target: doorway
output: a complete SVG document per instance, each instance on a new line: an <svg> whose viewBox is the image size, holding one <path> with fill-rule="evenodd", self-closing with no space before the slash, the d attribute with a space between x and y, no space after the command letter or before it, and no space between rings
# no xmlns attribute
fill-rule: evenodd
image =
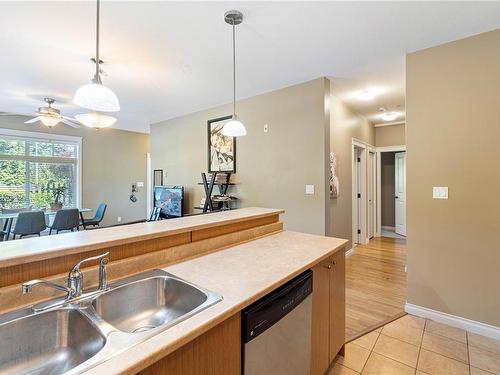
<svg viewBox="0 0 500 375"><path fill-rule="evenodd" d="M377 170L378 200L378 225L377 232L383 237L406 238L406 153L404 145L399 147L377 148L378 167Z"/></svg>

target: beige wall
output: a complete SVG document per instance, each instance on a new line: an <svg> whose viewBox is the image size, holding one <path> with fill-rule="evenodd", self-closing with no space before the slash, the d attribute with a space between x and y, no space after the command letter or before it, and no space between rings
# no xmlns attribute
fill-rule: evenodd
<svg viewBox="0 0 500 375"><path fill-rule="evenodd" d="M387 126L383 126L375 127L375 146L379 147L392 146L398 146L406 144L405 133L405 124L401 124L399 125Z"/></svg>
<svg viewBox="0 0 500 375"><path fill-rule="evenodd" d="M323 78L238 101L237 106L238 117L245 123L248 132L247 136L238 138L236 150L237 172L231 179L239 184L229 192L241 198L241 207L256 206L282 208L286 210L284 221L286 228L311 233L324 234L329 217L325 209L326 191L326 159L328 143L329 119L327 101L329 90L329 81ZM203 196L203 187L197 184L201 179L200 172L207 172L207 120L231 114L231 105L226 105L151 125L151 145L152 165L154 169L163 169L167 174L165 184L185 185L186 194L185 211L192 212ZM305 184L315 184L315 195L305 195ZM269 124L269 132L264 134L263 125Z"/></svg>
<svg viewBox="0 0 500 375"><path fill-rule="evenodd" d="M352 165L351 161L352 157L352 137L374 146L375 140L375 133L373 125L366 119L352 112L340 99L335 96L335 87L332 88L330 115L331 122L330 135L330 149L337 154L339 174L339 193L338 197L334 199L330 199L330 205L331 225L329 234L333 236L348 239L350 242L348 246L352 246Z"/></svg>
<svg viewBox="0 0 500 375"><path fill-rule="evenodd" d="M407 56L407 178L408 302L417 305L500 327L500 201L497 197L500 187L500 159L498 155L498 142L500 135L500 30L491 32L411 54ZM432 186L449 186L449 200L432 200Z"/></svg>
<svg viewBox="0 0 500 375"><path fill-rule="evenodd" d="M49 129L40 123L32 124L23 124L30 117L20 116L0 116L0 128L82 137L82 206L96 209L99 203L103 202L108 204L104 225L116 224L118 215L122 217L122 222L126 222L146 218L146 197L147 155L149 148L149 135L107 128L98 130L86 128L75 129L64 125ZM144 182L145 186L136 195L138 199L137 203L132 203L128 198L131 192L131 185L139 181ZM92 216L93 212L85 215Z"/></svg>

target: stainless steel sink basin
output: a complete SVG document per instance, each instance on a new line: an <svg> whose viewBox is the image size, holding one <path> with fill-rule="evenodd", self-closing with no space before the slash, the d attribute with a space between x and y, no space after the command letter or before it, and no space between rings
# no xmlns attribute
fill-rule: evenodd
<svg viewBox="0 0 500 375"><path fill-rule="evenodd" d="M0 324L0 374L49 374L53 375L62 374L68 371L91 358L103 348L106 342L105 338L91 322L76 309L59 309L24 317Z"/></svg>
<svg viewBox="0 0 500 375"><path fill-rule="evenodd" d="M124 332L132 333L143 332L187 317L193 313L208 300L209 294L195 286L182 280L169 276L157 276L140 280L120 286L96 297L92 304L97 314L105 321L114 327Z"/></svg>

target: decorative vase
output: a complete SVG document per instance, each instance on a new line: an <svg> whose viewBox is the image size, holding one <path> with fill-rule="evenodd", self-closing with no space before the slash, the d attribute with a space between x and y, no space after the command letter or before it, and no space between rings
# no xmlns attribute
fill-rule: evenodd
<svg viewBox="0 0 500 375"><path fill-rule="evenodd" d="M57 211L62 209L63 204L59 202L54 202L56 203L51 203L50 205L50 209L53 211Z"/></svg>

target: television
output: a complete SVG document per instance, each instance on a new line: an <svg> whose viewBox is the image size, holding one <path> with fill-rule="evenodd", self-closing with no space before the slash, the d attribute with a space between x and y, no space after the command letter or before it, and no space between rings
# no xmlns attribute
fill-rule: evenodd
<svg viewBox="0 0 500 375"><path fill-rule="evenodd" d="M181 186L155 186L154 189L153 206L160 208L160 217L166 219L170 218L183 217L183 211L184 188Z"/></svg>

